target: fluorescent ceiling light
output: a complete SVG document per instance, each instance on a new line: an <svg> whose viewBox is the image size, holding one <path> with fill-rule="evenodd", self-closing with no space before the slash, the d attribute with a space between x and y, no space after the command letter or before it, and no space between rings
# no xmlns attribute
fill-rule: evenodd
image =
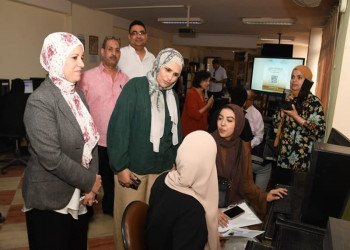
<svg viewBox="0 0 350 250"><path fill-rule="evenodd" d="M103 10L116 10L139 9L143 9L160 8L182 8L186 6L184 5L155 5L153 6L133 6L115 7L98 8L96 9Z"/></svg>
<svg viewBox="0 0 350 250"><path fill-rule="evenodd" d="M295 19L291 18L242 18L242 22L245 24L265 25L294 25L295 23Z"/></svg>
<svg viewBox="0 0 350 250"><path fill-rule="evenodd" d="M279 39L280 38L272 37L262 37L258 40L263 41L279 41ZM281 41L288 42L292 42L294 41L294 37L282 37L280 40Z"/></svg>
<svg viewBox="0 0 350 250"><path fill-rule="evenodd" d="M188 18L190 19L184 18L158 18L158 22L160 22L164 24L187 24L188 20L189 22L189 24L200 24L204 23L204 20L200 18L195 17L193 18Z"/></svg>

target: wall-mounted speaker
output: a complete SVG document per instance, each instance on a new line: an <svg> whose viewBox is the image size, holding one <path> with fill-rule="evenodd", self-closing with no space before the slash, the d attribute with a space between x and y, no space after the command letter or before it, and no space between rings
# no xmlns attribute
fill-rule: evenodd
<svg viewBox="0 0 350 250"><path fill-rule="evenodd" d="M269 57L288 58L293 57L293 45L285 44L264 44L262 45L261 56Z"/></svg>

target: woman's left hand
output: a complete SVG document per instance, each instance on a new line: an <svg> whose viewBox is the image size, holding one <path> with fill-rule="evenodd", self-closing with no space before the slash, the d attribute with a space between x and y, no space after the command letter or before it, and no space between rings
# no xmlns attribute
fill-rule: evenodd
<svg viewBox="0 0 350 250"><path fill-rule="evenodd" d="M282 113L283 112L294 119L299 125L303 126L306 121L306 120L299 115L296 109L294 104L292 104L292 110L286 110L282 109Z"/></svg>
<svg viewBox="0 0 350 250"><path fill-rule="evenodd" d="M284 195L287 195L288 190L284 188L277 188L279 189L274 189L270 190L270 192L268 193L266 198L267 202L272 202L270 201L277 200L283 198Z"/></svg>
<svg viewBox="0 0 350 250"><path fill-rule="evenodd" d="M219 226L220 226L224 228L228 226L228 223L229 217L225 214L219 209L218 210L218 222Z"/></svg>
<svg viewBox="0 0 350 250"><path fill-rule="evenodd" d="M83 200L80 202L84 205L92 206L95 203L97 203L97 200L95 200L96 194L93 192L89 192L91 193L85 193L84 196L85 196Z"/></svg>
<svg viewBox="0 0 350 250"><path fill-rule="evenodd" d="M286 110L282 109L283 112L294 119L298 116L298 113L296 109L294 104L292 104L292 110Z"/></svg>

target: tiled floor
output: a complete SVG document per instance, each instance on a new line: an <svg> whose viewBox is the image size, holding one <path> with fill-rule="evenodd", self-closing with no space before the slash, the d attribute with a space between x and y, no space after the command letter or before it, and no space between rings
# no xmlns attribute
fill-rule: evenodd
<svg viewBox="0 0 350 250"><path fill-rule="evenodd" d="M26 227L25 216L21 210L23 205L22 192L21 194L22 179L25 167L16 165L9 168L6 174L0 174L0 211L5 218L4 223L0 223L0 250L11 249L22 250L29 249L28 244ZM88 249L93 250L101 249L106 250L113 250L115 249L113 241L113 218L102 213L101 203L102 191L98 198L99 203L94 206L94 215L89 225L88 240ZM0 163L0 167L4 165L4 163Z"/></svg>

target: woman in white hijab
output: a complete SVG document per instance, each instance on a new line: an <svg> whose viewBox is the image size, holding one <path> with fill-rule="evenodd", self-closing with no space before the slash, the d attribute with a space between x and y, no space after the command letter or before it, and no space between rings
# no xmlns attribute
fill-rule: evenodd
<svg viewBox="0 0 350 250"><path fill-rule="evenodd" d="M146 240L148 249L157 250L165 249L170 250L180 249L199 250L208 249L215 250L219 249L218 219L217 217L218 187L216 165L216 156L217 150L215 141L208 132L200 131L195 131L186 136L179 148L176 160L177 167L176 171L166 172L159 176L152 187L149 205L146 233Z"/></svg>
<svg viewBox="0 0 350 250"><path fill-rule="evenodd" d="M26 217L29 245L30 249L87 249L87 236L88 218L86 205L92 206L101 185L101 177L97 175L98 167L98 160L96 146L99 136L93 121L89 113L83 93L75 89L75 84L80 78L84 64L82 60L84 48L81 42L73 34L58 32L49 35L45 38L40 57L40 62L43 68L48 72L48 76L30 96L28 100L24 116L24 121L30 144L29 145L30 158L25 170L22 190Z"/></svg>
<svg viewBox="0 0 350 250"><path fill-rule="evenodd" d="M176 153L182 139L179 118L180 111L176 93L172 88L180 75L183 65L182 55L170 47L159 52L154 62L152 70L148 72L147 76L132 78L124 87L118 99L108 125L107 140L109 159L111 168L116 172L115 179L115 200L114 207L115 229L116 234L115 241L117 249L123 249L121 234L121 219L125 208L131 201L138 200L148 202L151 186L160 173L171 169L175 164ZM142 181L137 190L130 188L137 177Z"/></svg>

